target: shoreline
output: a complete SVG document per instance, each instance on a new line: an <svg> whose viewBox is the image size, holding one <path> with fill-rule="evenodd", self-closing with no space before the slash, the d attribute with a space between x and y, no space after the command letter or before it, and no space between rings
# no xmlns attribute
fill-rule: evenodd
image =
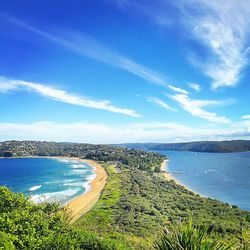
<svg viewBox="0 0 250 250"><path fill-rule="evenodd" d="M90 188L84 193L70 200L65 204L62 206L69 210L70 218L70 223L73 223L83 215L89 211L91 210L98 200L106 184L108 176L104 168L100 164L93 160L83 159L78 157L60 156L28 156L26 157L11 157L8 159L27 158L39 158L58 159L75 160L79 162L83 162L92 167L95 174L95 178L91 181L89 183Z"/></svg>
<svg viewBox="0 0 250 250"><path fill-rule="evenodd" d="M96 203L99 199L100 195L106 184L108 176L105 170L100 164L93 160L83 159L75 157L65 157L63 158L76 160L85 163L94 168L94 171L96 175L94 179L90 182L90 189L86 192L69 201L64 207L68 209L69 209L71 217L70 222L71 223L73 223L83 215L92 209Z"/></svg>
<svg viewBox="0 0 250 250"><path fill-rule="evenodd" d="M163 176L167 181L171 181L171 180L175 182L176 184L181 186L188 190L189 191L197 195L197 194L201 196L201 194L198 194L200 193L194 191L179 181L169 172L168 171L167 166L169 159L165 159L161 164L160 168L161 170L161 172Z"/></svg>

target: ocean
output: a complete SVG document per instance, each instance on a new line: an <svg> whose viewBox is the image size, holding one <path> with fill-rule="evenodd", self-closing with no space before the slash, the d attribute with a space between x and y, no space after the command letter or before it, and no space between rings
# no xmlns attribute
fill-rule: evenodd
<svg viewBox="0 0 250 250"><path fill-rule="evenodd" d="M94 169L85 163L75 160L71 160L63 158L5 158L0 160L0 184L8 187L15 192L22 192L32 200L37 203L46 202L58 202L63 205L72 199L86 192L90 187L90 183L95 177Z"/></svg>
<svg viewBox="0 0 250 250"><path fill-rule="evenodd" d="M192 152L170 151L156 151L169 157L168 165L167 168L174 178L187 187L203 196L217 199L223 201L232 205L236 205L242 209L246 210L250 210L250 152L234 153L200 153Z"/></svg>
<svg viewBox="0 0 250 250"><path fill-rule="evenodd" d="M203 196L217 199L239 207L246 210L250 210L250 152L238 153L202 153L174 151L156 151L169 157L168 166L168 171L180 182L187 187ZM64 204L87 191L90 187L90 182L94 179L95 175L92 167L82 162L60 158L6 158L0 160L0 185L5 185L15 192L22 192L32 200L37 203L45 201L56 201Z"/></svg>

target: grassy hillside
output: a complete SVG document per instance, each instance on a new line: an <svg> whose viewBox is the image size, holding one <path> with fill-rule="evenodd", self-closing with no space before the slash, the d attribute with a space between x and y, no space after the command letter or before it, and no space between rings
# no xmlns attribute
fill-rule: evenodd
<svg viewBox="0 0 250 250"><path fill-rule="evenodd" d="M160 174L150 173L131 167L119 164L119 166L105 165L109 176L109 181L100 199L93 210L78 220L76 224L79 228L96 232L99 236L108 237L112 236L112 239L121 240L132 244L133 249L153 249L153 243L159 236L164 227L169 227L171 224L187 220L192 217L194 225L206 225L210 231L212 231L220 238L225 241L239 242L241 235L240 229L241 225L249 232L250 226L250 212L240 210L236 207L232 208L228 205L219 201L200 197L173 182L166 181Z"/></svg>
<svg viewBox="0 0 250 250"><path fill-rule="evenodd" d="M66 213L55 204L48 204L36 205L30 202L22 195L12 193L6 188L0 186L0 249L97 249L108 249L143 249L147 250L154 249L155 243L160 242L160 236L164 228L171 230L173 224L178 224L179 221L188 221L191 215L195 226L191 229L195 232L197 225L205 225L211 233L208 238L228 243L235 243L234 247L229 249L242 249L239 242L243 235L239 228L243 225L244 232L249 234L250 220L250 213L236 208L232 208L227 204L214 200L202 198L174 183L166 181L160 174L146 172L135 168L122 165L103 164L109 175L109 180L99 200L93 209L81 218L73 225L69 225Z"/></svg>
<svg viewBox="0 0 250 250"><path fill-rule="evenodd" d="M216 239L223 242L231 242L235 243L234 247L229 249L244 249L239 245L243 238L243 234L249 237L250 231L250 212L240 210L235 206L231 206L216 200L203 198L187 190L173 181L166 181L159 171L159 167L164 157L158 154L102 145L56 143L38 142L14 142L4 142L0 147L0 152L12 156L49 155L76 156L98 160L107 171L109 177L106 185L99 200L93 209L82 217L73 225L69 225L66 213L55 204L36 205L27 200L23 195L14 194L5 188L0 187L0 249L100 249L143 249L148 250L153 249L159 239L164 228L171 229L173 225L188 222L192 217L194 228L188 229L196 233L195 228L205 226L209 233L209 240ZM207 248L213 250L218 248ZM185 233L185 226L183 232Z"/></svg>

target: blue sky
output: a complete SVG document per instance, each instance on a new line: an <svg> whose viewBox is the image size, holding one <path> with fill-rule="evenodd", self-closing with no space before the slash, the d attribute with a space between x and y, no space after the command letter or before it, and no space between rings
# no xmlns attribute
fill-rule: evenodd
<svg viewBox="0 0 250 250"><path fill-rule="evenodd" d="M202 0L153 1L145 0L104 0L67 1L30 1L9 0L0 2L0 104L2 108L0 118L0 140L25 139L103 143L138 142L172 142L202 140L250 139L249 81L250 25L250 2L243 0L214 1Z"/></svg>

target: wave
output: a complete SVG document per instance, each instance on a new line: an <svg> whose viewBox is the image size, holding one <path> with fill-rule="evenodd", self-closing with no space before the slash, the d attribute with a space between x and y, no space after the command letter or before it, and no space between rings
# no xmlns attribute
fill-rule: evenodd
<svg viewBox="0 0 250 250"><path fill-rule="evenodd" d="M85 176L83 180L84 181L75 181L64 183L63 186L76 187L80 187L85 189L85 192L89 191L91 187L91 182L95 179L96 175L97 174L90 174L92 175Z"/></svg>
<svg viewBox="0 0 250 250"><path fill-rule="evenodd" d="M44 182L44 184L48 185L53 184L59 184L71 182L75 181L75 179L65 179L61 180L57 180Z"/></svg>
<svg viewBox="0 0 250 250"><path fill-rule="evenodd" d="M72 162L68 159L64 158L56 158L56 160L63 163L67 163Z"/></svg>
<svg viewBox="0 0 250 250"><path fill-rule="evenodd" d="M93 181L96 177L96 176L95 172L94 174L89 175L84 178L89 182Z"/></svg>
<svg viewBox="0 0 250 250"><path fill-rule="evenodd" d="M42 185L37 185L32 187L27 191L34 191L39 189L39 187L40 189Z"/></svg>
<svg viewBox="0 0 250 250"><path fill-rule="evenodd" d="M69 183L64 183L63 186L78 187L85 187L86 182L73 182Z"/></svg>
<svg viewBox="0 0 250 250"><path fill-rule="evenodd" d="M86 170L80 169L74 169L72 172L76 174L85 174L89 171L85 169Z"/></svg>
<svg viewBox="0 0 250 250"><path fill-rule="evenodd" d="M72 196L82 190L78 188L79 189L69 189L62 191L47 193L39 194L30 196L30 200L38 204L40 203L49 202L61 202L65 200L67 200Z"/></svg>
<svg viewBox="0 0 250 250"><path fill-rule="evenodd" d="M88 167L86 165L82 164L74 164L70 166L72 167L70 168L77 169L85 169Z"/></svg>

